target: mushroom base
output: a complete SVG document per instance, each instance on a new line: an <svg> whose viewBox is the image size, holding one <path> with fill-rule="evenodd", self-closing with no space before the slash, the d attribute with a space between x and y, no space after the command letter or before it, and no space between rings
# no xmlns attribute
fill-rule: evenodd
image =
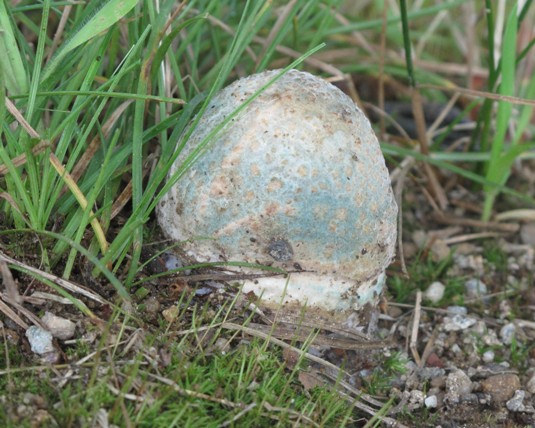
<svg viewBox="0 0 535 428"><path fill-rule="evenodd" d="M384 273L379 274L376 278L365 281L342 280L323 276L308 272L294 273L285 278L277 277L268 277L245 281L243 285L243 293L253 292L260 297L263 302L285 306L292 306L297 305L320 309L326 312L341 312L351 310L359 310L368 304L375 305L382 291L385 277Z"/></svg>

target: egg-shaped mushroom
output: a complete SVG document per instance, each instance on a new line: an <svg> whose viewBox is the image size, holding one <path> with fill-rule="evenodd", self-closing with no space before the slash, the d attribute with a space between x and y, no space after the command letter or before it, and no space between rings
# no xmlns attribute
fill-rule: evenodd
<svg viewBox="0 0 535 428"><path fill-rule="evenodd" d="M289 307L306 305L326 312L357 310L369 303L375 303L382 290L386 266L391 262L395 252L397 207L394 199L387 168L376 137L366 117L350 98L333 85L308 73L290 69L232 118L232 113L282 71L274 70L239 79L215 95L189 137L169 173L173 175L191 152L227 119L227 123L206 146L206 150L162 199L158 206L158 219L164 233L171 239L184 242L185 251L199 262L236 261L279 267L291 273L287 276L268 276L245 281L244 292L253 291L266 302L275 305L282 303Z"/></svg>

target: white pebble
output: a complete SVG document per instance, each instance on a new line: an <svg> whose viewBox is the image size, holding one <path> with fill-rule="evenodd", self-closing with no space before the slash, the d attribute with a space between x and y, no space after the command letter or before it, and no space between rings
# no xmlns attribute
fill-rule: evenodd
<svg viewBox="0 0 535 428"><path fill-rule="evenodd" d="M516 329L515 325L512 323L506 323L500 330L500 337L503 343L507 345L511 344L513 340L515 335Z"/></svg>
<svg viewBox="0 0 535 428"><path fill-rule="evenodd" d="M448 306L447 309L447 313L450 315L465 315L468 313L468 309L466 307L462 306Z"/></svg>
<svg viewBox="0 0 535 428"><path fill-rule="evenodd" d="M429 285L427 289L424 293L424 297L428 300L433 303L437 303L444 297L445 285L438 281L436 281Z"/></svg>
<svg viewBox="0 0 535 428"><path fill-rule="evenodd" d="M37 326L30 326L25 333L28 340L30 344L32 352L39 354L44 354L54 352L54 348L52 342L53 337L50 332L41 328Z"/></svg>
<svg viewBox="0 0 535 428"><path fill-rule="evenodd" d="M523 405L523 401L525 397L525 391L521 390L516 390L514 395L511 399L506 402L506 408L512 412L522 412L526 410L526 408L524 404Z"/></svg>
<svg viewBox="0 0 535 428"><path fill-rule="evenodd" d="M491 350L487 350L489 351L484 352L482 356L482 358L483 362L488 363L493 362L495 357L495 353Z"/></svg>
<svg viewBox="0 0 535 428"><path fill-rule="evenodd" d="M475 324L477 320L473 318L459 315L455 315L451 317L444 317L444 331L455 331L464 330L470 327Z"/></svg>
<svg viewBox="0 0 535 428"><path fill-rule="evenodd" d="M487 285L477 278L471 278L465 282L466 295L471 298L481 298L487 294Z"/></svg>
<svg viewBox="0 0 535 428"><path fill-rule="evenodd" d="M424 403L427 409L428 408L436 408L438 404L437 396L436 395L432 395L425 398Z"/></svg>

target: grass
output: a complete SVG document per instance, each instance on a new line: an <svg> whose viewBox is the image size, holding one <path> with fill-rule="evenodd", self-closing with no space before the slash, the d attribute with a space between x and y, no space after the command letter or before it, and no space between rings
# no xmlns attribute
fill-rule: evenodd
<svg viewBox="0 0 535 428"><path fill-rule="evenodd" d="M400 142L376 126L383 138L382 148L393 170L409 157L424 165L412 178L430 183L426 188L439 205L443 191L439 176L453 174L464 185L481 194L483 220L490 220L496 210L508 210L500 198L505 193L521 206L533 207L533 197L507 185L516 163L533 157L535 78L527 66L534 40L525 40L525 26L534 20L531 0L518 10L515 2L505 3L506 24L498 27L498 3L487 1L487 13L480 17L477 3L454 0L438 3L426 0L401 11L394 1L381 1L297 0L291 2L211 0L190 1L108 0L80 3L23 1L0 4L0 102L0 253L24 291L50 290L70 300L78 309L68 313L98 339L63 345L68 362L83 361L64 382L58 380L68 372L68 366L42 369L27 348L12 346L3 338L0 384L6 411L0 415L2 425L30 426L35 415L16 415L16 406L29 391L45 400L47 412L62 426L86 425L99 413L111 423L156 426L249 426L308 424L322 426L346 426L371 416L357 406L356 397L335 382L307 388L302 380L312 368L302 357L291 367L280 342L222 328L232 314L243 328L252 320L249 312L183 295L175 321L144 312L150 297L159 296L163 308L176 304L169 289L172 278L148 274L142 251L159 238L154 223L154 209L159 199L173 184L185 182L187 171L231 117L202 142L167 181L168 172L204 110L217 91L237 77L272 68L299 68L327 77L344 78L351 74L368 75L386 83L395 81L428 99L446 104L455 93L462 111L457 120L473 119L476 127L463 153L425 134ZM445 276L451 260L437 263L424 259L409 267L410 281L397 275L389 280L392 294L398 302L411 302L415 291L435 280L447 281L447 292L441 304L456 304L463 279ZM384 361L366 391L381 392L401 369L396 354ZM70 291L57 278L83 283L107 301L104 308ZM491 246L484 253L501 270L506 260ZM379 90L368 103L384 105L384 91ZM24 306L39 316L42 308L25 299ZM459 16L474 17L476 24L469 27ZM9 335L17 328L6 322L2 332ZM418 123L425 133L430 124ZM309 346L293 343L298 351Z"/></svg>
<svg viewBox="0 0 535 428"><path fill-rule="evenodd" d="M94 359L87 360L88 347L84 341L76 341L67 347L71 368L69 376L86 382L69 382L63 387L56 389L50 379L60 367L23 367L24 353L12 346L1 361L3 367L20 366L19 370L0 377L0 386L6 391L4 412L0 412L1 426L30 426L35 417L35 410L30 408L27 416L17 407L25 394L36 394L43 403L40 407L50 409L49 413L60 426L88 426L101 409L107 409L106 418L109 423L143 426L197 426L201 423L208 427L226 426L238 421L240 426L267 426L275 422L282 426L294 424L310 424L321 426L344 426L352 417L352 406L346 401L341 399L334 386L308 386L304 388L299 376L305 367L303 358L284 358L281 349L270 344L270 340L245 339L235 332L224 328L232 302L214 314L210 304L196 307L191 314L189 305L183 305L176 318L177 325L164 323L158 328L144 332L131 328L126 324L118 325L119 318L113 317L108 324L102 325ZM178 328L185 323L189 326L184 330Z"/></svg>

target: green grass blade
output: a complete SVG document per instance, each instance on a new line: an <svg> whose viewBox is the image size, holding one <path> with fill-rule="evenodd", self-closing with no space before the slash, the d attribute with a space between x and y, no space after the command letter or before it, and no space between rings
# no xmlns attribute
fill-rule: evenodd
<svg viewBox="0 0 535 428"><path fill-rule="evenodd" d="M28 92L28 83L26 70L23 64L22 58L12 27L9 13L4 0L0 0L0 50L3 54L2 61L0 61L0 68L4 75L5 83L5 87L11 95L16 94L22 94Z"/></svg>
<svg viewBox="0 0 535 428"><path fill-rule="evenodd" d="M486 181L500 184L504 184L510 173L510 158L502 156L504 149L506 135L512 111L512 104L505 101L498 101L498 110L496 118L496 129L491 148L491 157L487 168ZM499 88L500 95L510 96L514 95L515 89L516 55L517 36L518 26L517 5L515 4L511 10L506 23L503 40L500 67L502 79ZM482 216L483 220L489 220L491 216L494 202L498 194L496 188L489 188L488 185L485 189L485 199Z"/></svg>
<svg viewBox="0 0 535 428"><path fill-rule="evenodd" d="M97 7L92 12L93 14L86 20L76 33L71 35L56 53L47 65L43 73L42 80L46 81L56 69L67 54L74 49L90 40L113 25L133 9L138 2L137 0L110 0L108 1L101 1Z"/></svg>
<svg viewBox="0 0 535 428"><path fill-rule="evenodd" d="M410 37L409 30L409 24L407 8L405 0L400 0L401 21L402 25L403 39L407 72L410 86L415 87L416 83L412 59L412 54Z"/></svg>

